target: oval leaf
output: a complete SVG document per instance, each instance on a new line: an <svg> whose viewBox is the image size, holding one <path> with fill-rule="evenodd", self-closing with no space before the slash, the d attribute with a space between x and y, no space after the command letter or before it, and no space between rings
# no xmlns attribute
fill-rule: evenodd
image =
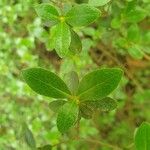
<svg viewBox="0 0 150 150"><path fill-rule="evenodd" d="M69 72L67 75L66 73L65 79L66 83L73 95L75 95L78 89L79 84L79 80L78 75L75 71L73 71Z"/></svg>
<svg viewBox="0 0 150 150"><path fill-rule="evenodd" d="M69 103L64 104L59 111L57 118L57 125L58 129L61 133L65 133L69 128L75 124L78 118L78 112L79 112L77 104L76 105L73 101L72 103L68 102Z"/></svg>
<svg viewBox="0 0 150 150"><path fill-rule="evenodd" d="M26 124L24 124L22 125L23 135L24 139L27 145L31 148L35 149L36 147L36 143L33 135L31 131Z"/></svg>
<svg viewBox="0 0 150 150"><path fill-rule="evenodd" d="M35 9L39 17L41 17L43 20L48 21L52 21L59 22L59 14L57 10L54 6L50 5L47 3L42 3L44 4L39 4L35 6Z"/></svg>
<svg viewBox="0 0 150 150"><path fill-rule="evenodd" d="M64 81L60 79L57 75L47 70L40 68L30 68L32 69L27 69L23 71L22 70L23 77L27 83L30 87L31 88L36 92L42 95L54 98L67 98L70 93L69 89L68 88L64 82Z"/></svg>
<svg viewBox="0 0 150 150"><path fill-rule="evenodd" d="M89 4L93 6L101 6L105 5L109 2L111 1L109 0L89 0Z"/></svg>
<svg viewBox="0 0 150 150"><path fill-rule="evenodd" d="M72 30L71 31L71 39L70 48L69 46L70 51L74 54L79 54L82 50L82 44L80 38L77 33Z"/></svg>
<svg viewBox="0 0 150 150"><path fill-rule="evenodd" d="M115 109L116 109L117 105L117 102L113 99L109 97L105 97L107 98L104 98L100 100L92 101L88 101L84 103L96 109L99 109L103 111L111 111Z"/></svg>
<svg viewBox="0 0 150 150"><path fill-rule="evenodd" d="M127 49L128 52L130 56L134 58L135 59L142 59L144 56L144 52L142 51L140 46L136 45L133 45Z"/></svg>
<svg viewBox="0 0 150 150"><path fill-rule="evenodd" d="M81 81L79 85L78 94L79 97L81 101L92 100L97 100L101 99L105 97L109 94L116 88L118 84L121 79L123 72L121 69L100 69L102 70L97 70L90 73L85 76Z"/></svg>
<svg viewBox="0 0 150 150"><path fill-rule="evenodd" d="M100 13L101 12L97 9L91 6L85 4L82 4L74 6L69 12L68 12L66 16L66 20L70 25L75 26L79 26L77 27L84 26L88 25L93 22L99 17Z"/></svg>
<svg viewBox="0 0 150 150"><path fill-rule="evenodd" d="M56 101L52 101L49 105L49 107L52 111L56 112L60 111L58 110L68 101L60 100L54 100Z"/></svg>
<svg viewBox="0 0 150 150"><path fill-rule="evenodd" d="M53 32L53 37L55 41L55 45L54 46L56 51L60 57L62 57L66 56L69 50L69 48L71 41L71 35L69 27L65 22L60 22L62 23L57 24L53 30L56 30L54 31Z"/></svg>
<svg viewBox="0 0 150 150"><path fill-rule="evenodd" d="M145 122L141 124L137 131L135 135L135 142L136 150L149 150L150 149L149 145L150 147L150 124L149 124Z"/></svg>

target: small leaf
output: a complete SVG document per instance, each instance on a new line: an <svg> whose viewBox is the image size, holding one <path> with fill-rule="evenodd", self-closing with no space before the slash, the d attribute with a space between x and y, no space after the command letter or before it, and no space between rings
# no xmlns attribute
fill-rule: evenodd
<svg viewBox="0 0 150 150"><path fill-rule="evenodd" d="M93 22L99 17L100 13L101 12L97 9L93 7L86 4L79 4L81 5L77 5L72 8L67 14L66 17L66 21L72 26L78 26L76 27L84 26L88 25Z"/></svg>
<svg viewBox="0 0 150 150"><path fill-rule="evenodd" d="M93 101L89 101L85 102L86 104L94 108L99 109L103 111L111 111L115 109L116 109L117 105L117 102L113 99L109 97L105 97L107 98L104 98L100 100Z"/></svg>
<svg viewBox="0 0 150 150"><path fill-rule="evenodd" d="M138 45L133 45L127 49L129 54L131 54L129 55L135 59L142 59L144 55L144 53Z"/></svg>
<svg viewBox="0 0 150 150"><path fill-rule="evenodd" d="M82 44L80 38L77 33L72 30L71 31L71 39L70 48L69 46L70 51L74 54L79 54L82 50Z"/></svg>
<svg viewBox="0 0 150 150"><path fill-rule="evenodd" d="M67 102L69 103L64 104L59 111L57 118L57 125L58 129L61 133L65 133L69 128L75 124L78 118L78 112L79 112L77 104L73 103L75 102L70 103L72 102Z"/></svg>
<svg viewBox="0 0 150 150"><path fill-rule="evenodd" d="M117 29L121 27L121 18L117 17L116 17L112 19L111 23L111 27L115 29Z"/></svg>
<svg viewBox="0 0 150 150"><path fill-rule="evenodd" d="M129 42L139 42L140 38L140 33L139 28L137 24L133 24L129 27L128 31L127 38Z"/></svg>
<svg viewBox="0 0 150 150"><path fill-rule="evenodd" d="M93 109L94 111L93 107L87 104L83 103L81 103L80 106L80 113L83 118L87 119L91 119L93 114Z"/></svg>
<svg viewBox="0 0 150 150"><path fill-rule="evenodd" d="M64 82L64 81L60 79L57 75L47 70L40 68L31 68L29 69L23 70L22 73L23 77L32 90L33 90L38 93L45 96L56 98L67 98L70 93L69 89L68 88Z"/></svg>
<svg viewBox="0 0 150 150"><path fill-rule="evenodd" d="M55 32L54 30L53 33L53 37L55 42L54 46L56 50L56 51L60 57L62 57L66 56L69 50L69 48L71 41L71 35L69 27L65 22L62 22L58 24L54 27Z"/></svg>
<svg viewBox="0 0 150 150"><path fill-rule="evenodd" d="M38 147L38 150L52 150L52 146L50 145L44 145L46 146Z"/></svg>
<svg viewBox="0 0 150 150"><path fill-rule="evenodd" d="M101 99L105 97L109 94L117 87L119 82L120 82L123 72L121 69L117 69L113 68L115 69L102 69L94 71L84 76L79 85L78 93L77 93L81 101L92 100L97 100Z"/></svg>
<svg viewBox="0 0 150 150"><path fill-rule="evenodd" d="M68 101L60 100L54 100L56 101L52 101L49 105L49 107L52 111L56 112L60 111L58 110Z"/></svg>
<svg viewBox="0 0 150 150"><path fill-rule="evenodd" d="M75 71L73 71L69 72L67 75L66 73L65 79L66 83L69 88L70 92L71 91L73 95L75 95L78 89L79 84L79 80L78 75Z"/></svg>
<svg viewBox="0 0 150 150"><path fill-rule="evenodd" d="M89 4L93 6L97 6L96 7L105 5L109 2L111 1L109 0L89 0Z"/></svg>
<svg viewBox="0 0 150 150"><path fill-rule="evenodd" d="M136 150L150 150L150 146L149 148L150 144L150 124L149 124L145 122L141 124L137 131L135 135L135 142Z"/></svg>
<svg viewBox="0 0 150 150"><path fill-rule="evenodd" d="M31 131L26 124L23 124L22 128L23 132L23 136L26 143L29 147L35 149L36 147L36 143L33 135Z"/></svg>
<svg viewBox="0 0 150 150"><path fill-rule="evenodd" d="M135 23L139 22L145 18L147 14L147 12L143 9L138 7L136 8L137 7L134 8L130 7L133 9L127 9L126 13L125 14L126 21L133 23Z"/></svg>
<svg viewBox="0 0 150 150"><path fill-rule="evenodd" d="M38 4L36 7L35 5L35 9L39 17L41 17L43 20L48 21L54 21L58 23L59 21L59 14L57 10L54 6L47 4L49 3L44 3L42 4Z"/></svg>

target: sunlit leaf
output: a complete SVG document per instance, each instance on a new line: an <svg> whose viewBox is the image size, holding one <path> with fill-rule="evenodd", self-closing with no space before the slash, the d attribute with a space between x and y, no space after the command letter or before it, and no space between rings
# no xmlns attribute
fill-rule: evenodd
<svg viewBox="0 0 150 150"><path fill-rule="evenodd" d="M47 3L42 3L44 4L39 4L35 6L35 9L39 17L40 17L46 21L52 21L59 22L59 13L55 7Z"/></svg>
<svg viewBox="0 0 150 150"><path fill-rule="evenodd" d="M93 7L86 4L82 4L74 6L69 12L68 12L66 16L66 20L70 25L75 26L84 26L88 25L96 20L100 15L100 11L97 9Z"/></svg>
<svg viewBox="0 0 150 150"><path fill-rule="evenodd" d="M120 69L101 69L92 72L84 76L79 85L78 94L79 97L81 101L90 100L97 100L101 99L105 97L109 94L116 88L120 81L123 73L124 72Z"/></svg>

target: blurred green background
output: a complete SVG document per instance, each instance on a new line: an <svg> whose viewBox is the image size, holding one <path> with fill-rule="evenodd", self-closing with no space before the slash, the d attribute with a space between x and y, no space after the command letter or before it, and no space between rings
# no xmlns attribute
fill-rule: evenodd
<svg viewBox="0 0 150 150"><path fill-rule="evenodd" d="M128 145L133 144L134 133L135 129L144 121L150 122L150 46L150 0L112 0L106 5L99 8L102 12L102 16L93 24L84 28L75 28L82 40L83 49L80 55L76 55L69 58L62 59L58 57L55 51L51 51L49 39L50 35L49 31L50 25L42 22L35 12L34 5L43 2L52 2L49 0L0 0L0 150L27 150L29 149L24 141L19 137L22 122L26 122L33 134L38 146L48 144L57 145L52 149L65 150L110 150L112 149L90 141L69 141L70 138L76 137L76 129L71 129L67 135L63 136L58 132L56 125L56 115L49 109L48 104L52 99L38 95L35 93L24 83L20 74L22 69L30 67L35 67L40 66L56 73L63 78L66 73L74 69L78 72L80 78L88 72L97 68L104 67L120 67L124 69L125 74L118 88L113 92L111 96L118 101L118 107L115 111L107 112L96 112L92 120L81 119L79 132L81 137L109 143L118 146L124 150L129 149L133 150L134 147L128 148ZM86 2L86 0L63 0L66 7L72 4ZM62 139L69 142L58 144Z"/></svg>

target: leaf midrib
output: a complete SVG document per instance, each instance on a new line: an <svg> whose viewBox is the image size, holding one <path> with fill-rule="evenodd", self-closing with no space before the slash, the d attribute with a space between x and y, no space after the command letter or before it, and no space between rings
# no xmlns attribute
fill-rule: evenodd
<svg viewBox="0 0 150 150"><path fill-rule="evenodd" d="M51 84L48 84L45 82L39 79L37 79L33 74L31 77L38 81L39 81L44 84L48 86L49 86L62 94L67 97L70 97L71 95L67 93L66 93L63 91L62 91L55 87L50 85ZM69 91L69 90L68 89L68 91Z"/></svg>

